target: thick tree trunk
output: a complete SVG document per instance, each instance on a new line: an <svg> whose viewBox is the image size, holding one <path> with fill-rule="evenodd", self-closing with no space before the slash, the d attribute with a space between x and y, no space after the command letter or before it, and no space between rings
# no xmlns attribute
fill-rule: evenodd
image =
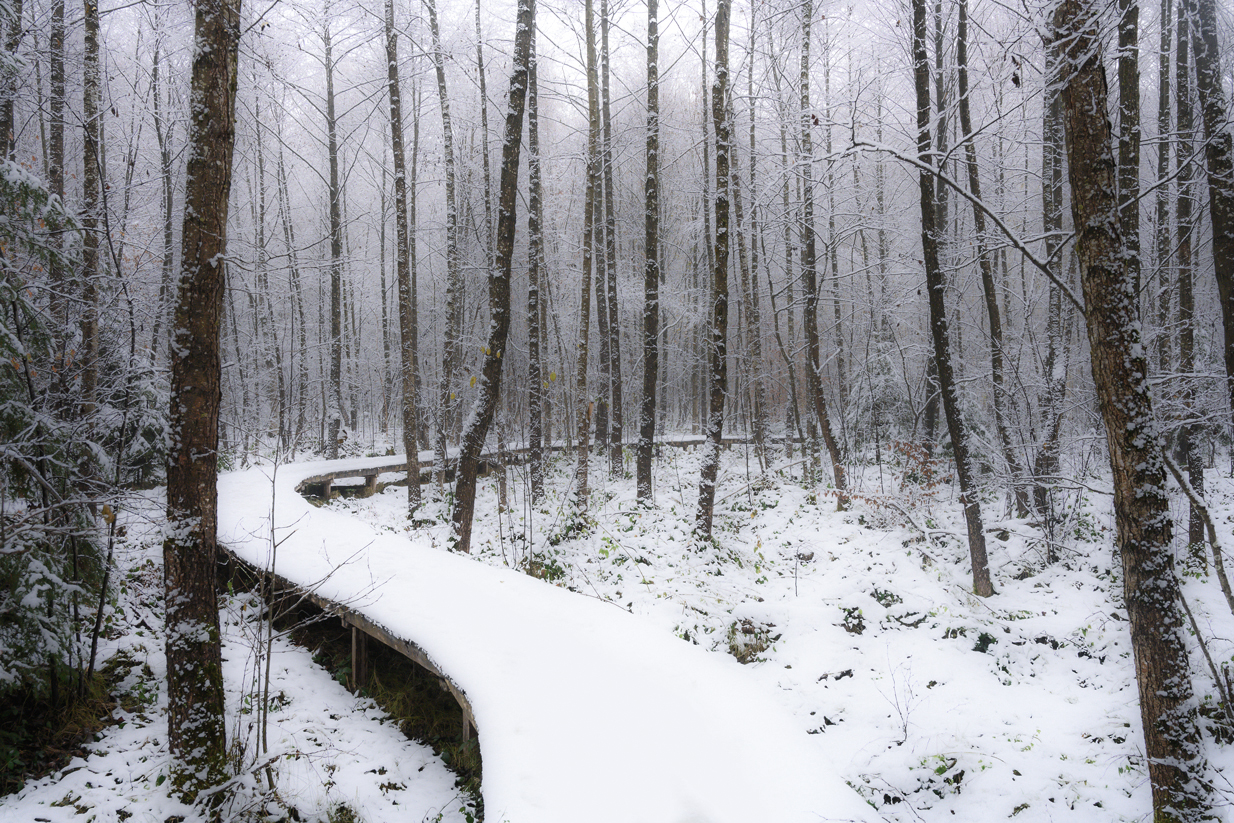
<svg viewBox="0 0 1234 823"><path fill-rule="evenodd" d="M394 195L396 234L396 272L400 337L400 364L401 368L403 444L407 458L408 516L413 519L421 501L418 437L419 420L415 380L416 366L417 330L413 313L413 297L408 214L407 174L405 159L397 37L395 25L393 0L386 0L385 11L386 54L388 69L389 110L394 177Z"/></svg>
<svg viewBox="0 0 1234 823"><path fill-rule="evenodd" d="M503 355L506 348L511 314L510 285L516 228L519 164L534 19L535 0L519 0L514 53L504 138L499 195L496 266L490 271L489 284L491 319L486 354L477 386L477 397L461 440L452 523L456 550L469 553L480 453L493 421L501 386Z"/></svg>
<svg viewBox="0 0 1234 823"><path fill-rule="evenodd" d="M173 327L170 444L167 472L167 514L169 526L163 549L166 604L169 742L173 789L183 801L192 802L201 790L220 785L228 774L218 605L215 586L216 557L218 430L221 373L219 335L223 299L228 201L231 179L241 0L201 0L196 9L196 41L203 46L195 51L192 70L190 143L179 292Z"/></svg>
<svg viewBox="0 0 1234 823"><path fill-rule="evenodd" d="M1179 587L1173 568L1170 509L1160 442L1153 414L1130 266L1119 226L1111 126L1106 111L1107 89L1096 8L1083 0L1062 0L1053 11L1053 36L1063 51L1063 107L1073 215L1087 317L1092 369L1106 431L1114 483L1118 549L1123 562L1125 601L1129 617L1156 823L1204 820L1212 813L1203 788L1207 769L1200 739L1179 602Z"/></svg>
<svg viewBox="0 0 1234 823"><path fill-rule="evenodd" d="M639 422L639 436L636 473L638 502L649 506L652 496L652 463L656 416L660 321L659 288L660 279L659 232L660 203L659 180L659 125L658 0L647 0L647 106L644 235L645 262L644 270L643 345L644 365Z"/></svg>
<svg viewBox="0 0 1234 823"><path fill-rule="evenodd" d="M919 174L922 241L934 354L943 409L952 445L966 521L975 595L986 597L995 593L991 582L977 488L968 452L967 431L960 409L958 392L952 366L947 316L944 301L945 284L940 264L937 237L940 228L936 222L935 180L932 174L923 168ZM913 0L913 52L917 101L918 155L922 165L932 166L930 126L931 116L929 74L926 49L926 15L925 0Z"/></svg>
<svg viewBox="0 0 1234 823"><path fill-rule="evenodd" d="M730 243L730 192L732 181L730 154L732 150L732 123L730 117L728 48L731 0L718 0L715 20L716 66L714 83L711 92L711 105L716 141L716 170L714 267L712 278L708 358L710 369L708 385L708 418L705 431L706 440L701 461L699 494L694 533L703 538L711 538L715 493L722 440L727 383L728 276Z"/></svg>
<svg viewBox="0 0 1234 823"><path fill-rule="evenodd" d="M1154 214L1154 235L1155 283L1151 291L1150 307L1156 310L1156 327L1153 342L1157 371L1163 374L1168 371L1171 349L1166 331L1170 306L1169 263L1171 252L1171 227L1169 204L1171 197L1170 150L1171 112L1170 56L1173 39L1173 0L1161 0L1160 34L1158 60L1159 78L1157 128L1158 132Z"/></svg>

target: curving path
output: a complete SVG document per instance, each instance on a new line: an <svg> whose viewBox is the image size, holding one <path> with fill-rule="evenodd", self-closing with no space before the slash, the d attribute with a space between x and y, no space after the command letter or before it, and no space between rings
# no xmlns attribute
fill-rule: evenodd
<svg viewBox="0 0 1234 823"><path fill-rule="evenodd" d="M578 595L509 570L494 568L434 548L413 533L384 532L340 511L313 507L295 489L306 479L343 470L356 475L397 461L398 457L256 468L219 476L219 541L243 560L269 568L271 560L271 508L278 545L275 572L361 614L393 636L413 642L464 692L473 712L484 761L483 793L487 820L496 823L780 823L878 820L873 810L834 773L822 749L822 736L809 736L734 660L682 642L612 605Z"/></svg>

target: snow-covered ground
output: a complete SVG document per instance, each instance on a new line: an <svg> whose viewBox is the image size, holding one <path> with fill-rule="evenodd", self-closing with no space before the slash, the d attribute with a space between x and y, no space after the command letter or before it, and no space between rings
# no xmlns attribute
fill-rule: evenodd
<svg viewBox="0 0 1234 823"><path fill-rule="evenodd" d="M500 713L479 711L486 698L475 692L487 796L512 797L519 789L500 782L537 756L565 775L585 762L604 762L603 794L580 793L557 773L520 775L561 795L580 820L653 791L667 820L708 820L710 799L669 807L698 789L757 804L769 794L853 796L845 781L889 820L1143 821L1152 818L1119 566L1112 552L1111 502L1100 477L1078 476L1068 510L1054 531L1062 562L1048 566L1040 528L1000 518L1000 500L985 505L996 598L972 598L960 511L948 486L933 486L911 459L866 469L851 510L836 513L833 498L774 473L758 481L743 450L726 452L713 544L699 545L690 536L697 481L696 454L668 448L657 469L657 505L647 510L635 505L633 482L593 469L592 519L579 535L570 514L569 466L559 465L543 505L528 506L523 479L513 472L510 511L497 509L495 480L481 480L472 559L445 555L447 503L431 499L418 516L433 523L407 533L404 489L395 486L368 500L337 500L299 524L276 514L276 524L318 540L336 533L379 533L360 555L332 555L330 582L353 574L367 578L364 606L403 608L399 597L384 596L375 556L398 544L433 569L483 562L470 579L534 594L546 613L575 600L586 622L568 629L607 628L582 656L560 660L561 693L534 696L569 712L550 712L537 729L503 728ZM348 803L364 821L463 819L452 777L429 751L408 741L366 701L352 697L310 662L306 652L276 642L270 740L280 795L307 819L325 819L333 803ZM159 778L166 770L157 544L138 524L130 527L125 565L134 569L119 605L147 628L116 641L135 661L128 684L151 701L104 734L85 759L0 801L0 821L80 820L78 806L103 819L159 820L188 812L167 800ZM631 730L604 725L630 704L655 706L656 687L642 694L604 688L576 695L579 671L607 664L606 648L631 644L646 646L644 679L699 673L690 704L659 706L640 747L618 748ZM236 807L256 803L264 778L243 696L253 690L251 601L236 596L225 611L231 734L246 745ZM445 620L507 638L509 658L467 663L467 649L434 653L443 669L463 681L469 665L513 666L514 659L546 652L541 634L511 631L541 608L513 611L519 593L480 614L444 611ZM734 733L795 738L794 751L752 752L743 780L696 769L690 754L723 746L730 727L751 716L794 727ZM1234 660L1234 622L1215 583L1193 564L1183 564L1184 590L1218 665ZM1230 750L1208 739L1221 814L1228 816ZM541 740L562 733L572 741L567 751L502 750L501 737ZM1209 494L1228 540L1232 487L1213 470ZM673 734L695 712L714 720L716 740L681 739ZM1212 683L1198 649L1193 661L1197 691L1211 704ZM521 808L485 804L488 820L522 820ZM254 515L270 511L270 498L253 490L245 504ZM779 820L775 807L754 807L739 820ZM512 571L529 567L563 590L555 590ZM644 768L667 754L673 770L665 777ZM251 528L254 542L268 541L268 523ZM524 686L504 680L496 687L517 694ZM840 810L827 802L816 820ZM908 521L932 531L929 542Z"/></svg>

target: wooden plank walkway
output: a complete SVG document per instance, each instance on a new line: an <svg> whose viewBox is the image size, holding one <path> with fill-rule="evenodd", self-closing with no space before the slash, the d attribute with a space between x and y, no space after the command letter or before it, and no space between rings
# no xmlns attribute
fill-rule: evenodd
<svg viewBox="0 0 1234 823"><path fill-rule="evenodd" d="M810 736L733 659L689 645L610 604L577 595L523 575L433 548L428 530L399 533L378 529L331 506L315 507L295 490L313 477L363 477L397 462L388 457L251 469L219 477L219 540L237 559L274 574L344 620L360 634L390 645L440 675L455 695L478 734L484 763L483 792L487 819L512 823L621 823L873 821L874 812L836 774L821 736Z"/></svg>

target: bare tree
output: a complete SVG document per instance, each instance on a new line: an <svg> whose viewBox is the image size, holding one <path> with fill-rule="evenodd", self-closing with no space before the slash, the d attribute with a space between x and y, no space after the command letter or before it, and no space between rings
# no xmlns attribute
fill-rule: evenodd
<svg viewBox="0 0 1234 823"><path fill-rule="evenodd" d="M801 252L801 261L805 292L804 324L806 333L808 384L814 413L831 461L839 508L847 507L845 471L842 461L838 443L833 433L824 392L821 353L818 326L818 309L817 242L814 224L813 147L811 131L815 116L811 108L810 95L810 49L813 0L804 0L802 7L802 46L800 72L801 185L803 246Z"/></svg>
<svg viewBox="0 0 1234 823"><path fill-rule="evenodd" d="M600 189L600 136L599 89L595 34L593 0L585 0L586 58L588 89L589 130L587 156L587 177L584 210L584 232L582 254L582 276L576 382L576 401L577 461L575 477L576 506L579 512L586 511L589 494L589 439L593 408L587 392L588 343L591 308L591 294L596 248L596 203Z"/></svg>
<svg viewBox="0 0 1234 823"><path fill-rule="evenodd" d="M396 236L396 270L400 335L400 361L402 380L402 403L403 443L407 458L408 514L412 518L421 503L418 437L419 420L415 377L416 372L417 331L414 314L407 199L407 183L398 56L397 30L395 25L393 0L386 0L385 9L386 50L391 142L393 159Z"/></svg>
<svg viewBox="0 0 1234 823"><path fill-rule="evenodd" d="M469 552L480 454L494 417L502 379L503 354L506 348L511 314L510 283L516 230L519 166L534 18L535 0L519 0L515 40L514 62L509 89L499 192L497 248L497 265L490 271L489 288L491 320L485 358L478 384L478 394L463 435L458 462L455 502L452 519L456 551Z"/></svg>
<svg viewBox="0 0 1234 823"><path fill-rule="evenodd" d="M656 416L656 398L659 363L660 305L659 296L660 272L659 238L660 196L659 129L658 0L647 0L647 86L646 175L644 183L644 251L643 359L644 365L639 421L639 435L636 474L637 492L640 503L650 504L652 495L652 463Z"/></svg>
<svg viewBox="0 0 1234 823"><path fill-rule="evenodd" d="M979 499L968 451L967 430L960 410L958 393L953 370L947 315L944 303L945 284L940 264L937 237L942 228L937 224L935 182L932 172L930 123L931 119L930 82L926 48L926 15L925 0L913 0L913 56L917 102L918 156L922 167L919 174L922 241L934 358L937 370L942 403L952 445L965 515L972 569L974 593L982 597L994 595L994 589L990 577Z"/></svg>
<svg viewBox="0 0 1234 823"><path fill-rule="evenodd" d="M695 533L704 538L711 538L716 483L718 475L728 383L727 366L728 276L730 249L730 194L732 183L730 156L733 148L731 110L729 103L729 30L731 0L718 0L715 21L715 78L711 91L711 108L716 140L716 169L714 267L712 276L708 355L709 369L708 393L709 399L704 449L701 463L698 505L695 522Z"/></svg>

